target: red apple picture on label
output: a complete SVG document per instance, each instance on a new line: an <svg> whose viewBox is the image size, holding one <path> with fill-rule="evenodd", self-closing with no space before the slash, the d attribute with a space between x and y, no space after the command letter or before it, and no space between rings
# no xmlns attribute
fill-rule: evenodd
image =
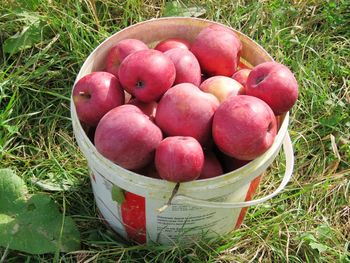
<svg viewBox="0 0 350 263"><path fill-rule="evenodd" d="M130 192L125 192L125 197L124 201L121 205L122 220L129 239L133 240L139 243L146 243L146 228L145 205L145 198L141 196L134 194Z"/></svg>

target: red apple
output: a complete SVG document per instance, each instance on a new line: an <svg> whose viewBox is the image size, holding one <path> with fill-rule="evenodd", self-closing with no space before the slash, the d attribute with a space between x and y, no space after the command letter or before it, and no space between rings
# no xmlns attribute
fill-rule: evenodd
<svg viewBox="0 0 350 263"><path fill-rule="evenodd" d="M174 86L165 93L158 104L155 121L157 125L161 128L163 132L170 136L189 136L193 137L203 145L208 142L211 137L211 130L213 115L219 104L218 100L211 94L202 92L199 88L192 84L188 83L182 83Z"/></svg>
<svg viewBox="0 0 350 263"><path fill-rule="evenodd" d="M162 179L159 174L157 170L154 162L152 162L147 166L145 167L145 171L144 175L148 177L150 177L156 179Z"/></svg>
<svg viewBox="0 0 350 263"><path fill-rule="evenodd" d="M195 56L189 50L180 48L173 48L163 53L168 57L169 57L174 64L176 71L176 77L174 83L174 85L182 83L191 83L197 86L199 86L201 82L201 71L199 63Z"/></svg>
<svg viewBox="0 0 350 263"><path fill-rule="evenodd" d="M146 102L157 101L174 83L176 71L175 72L175 67L172 61L160 51L150 49L135 52L126 57L121 64L119 70L119 78L121 83L125 90L141 101Z"/></svg>
<svg viewBox="0 0 350 263"><path fill-rule="evenodd" d="M110 110L120 105L124 104L124 92L117 79L114 75L107 72L101 72L93 72L81 78L74 86L72 94L78 117L82 122L95 127L103 116Z"/></svg>
<svg viewBox="0 0 350 263"><path fill-rule="evenodd" d="M213 152L205 152L203 169L202 170L200 175L198 179L206 179L215 177L223 174L223 170L221 165L218 159Z"/></svg>
<svg viewBox="0 0 350 263"><path fill-rule="evenodd" d="M111 48L107 54L106 61L106 71L113 74L118 77L118 70L121 63L128 55L137 51L149 49L147 45L143 42L137 39L124 39L119 42L113 47Z"/></svg>
<svg viewBox="0 0 350 263"><path fill-rule="evenodd" d="M209 27L202 30L195 39L192 45L190 50L197 58L200 64L202 71L211 76L221 75L231 77L236 70L240 58L240 54L242 47L241 41L239 39L233 32L228 32L225 30L217 30Z"/></svg>
<svg viewBox="0 0 350 263"><path fill-rule="evenodd" d="M276 135L277 129L276 119L272 110L265 102L255 97L245 95L229 96L219 107L215 113L214 116L212 129L214 141L220 150L230 156L242 160L251 160L256 158L265 152L272 144Z"/></svg>
<svg viewBox="0 0 350 263"><path fill-rule="evenodd" d="M109 111L101 120L98 125L95 134L95 144L96 148L103 156L126 169L134 170L139 169L145 166L153 160L156 147L158 146L162 139L162 132L140 109L133 105L123 105Z"/></svg>
<svg viewBox="0 0 350 263"><path fill-rule="evenodd" d="M237 81L245 87L246 85L247 80L249 75L251 71L251 69L244 68L246 69L241 69L236 72L232 75L232 78Z"/></svg>
<svg viewBox="0 0 350 263"><path fill-rule="evenodd" d="M188 50L190 47L191 43L188 41L184 39L176 38L169 38L158 43L154 49L163 52L165 52L171 49L176 48L180 48Z"/></svg>
<svg viewBox="0 0 350 263"><path fill-rule="evenodd" d="M285 66L276 62L265 62L254 67L252 71L249 75L246 86L246 94L260 98L268 104L276 115L279 115L288 111L292 108L296 101L298 97L298 84L292 72Z"/></svg>
<svg viewBox="0 0 350 263"><path fill-rule="evenodd" d="M158 171L156 169L154 161L151 161L147 166L140 168L142 169L133 170L133 172L134 172L141 175L152 178L157 179L162 179L159 175Z"/></svg>
<svg viewBox="0 0 350 263"><path fill-rule="evenodd" d="M224 31L226 32L234 35L238 38L237 34L232 30L229 28L219 24L213 24L211 25L207 27L206 26L206 30L213 30L220 31Z"/></svg>
<svg viewBox="0 0 350 263"><path fill-rule="evenodd" d="M169 181L176 182L184 182L194 180L198 178L202 170L204 162L204 156L202 148L198 141L191 137L183 136L174 136L165 138L158 146L156 150L155 158L155 162L156 168L161 178Z"/></svg>
<svg viewBox="0 0 350 263"><path fill-rule="evenodd" d="M143 102L135 98L133 98L129 100L128 104L134 105L138 107L145 115L149 116L152 120L154 119L156 114L157 102L153 101L148 103Z"/></svg>
<svg viewBox="0 0 350 263"><path fill-rule="evenodd" d="M215 76L207 79L203 82L201 84L199 87L202 91L213 94L219 101L221 103L229 96L234 95L238 95L243 94L244 90L243 86L235 80L231 78L224 76Z"/></svg>
<svg viewBox="0 0 350 263"><path fill-rule="evenodd" d="M224 172L227 173L233 171L242 167L250 162L251 161L244 160L240 160L227 155L221 152L220 153L219 157L223 167Z"/></svg>

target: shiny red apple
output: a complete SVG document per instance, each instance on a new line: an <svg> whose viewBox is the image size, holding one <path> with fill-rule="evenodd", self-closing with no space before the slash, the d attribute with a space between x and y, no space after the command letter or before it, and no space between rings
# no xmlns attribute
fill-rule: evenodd
<svg viewBox="0 0 350 263"><path fill-rule="evenodd" d="M190 42L184 39L178 38L170 38L162 41L157 44L154 49L163 52L165 52L171 49L175 48L179 48L188 50L190 48L191 44Z"/></svg>
<svg viewBox="0 0 350 263"><path fill-rule="evenodd" d="M165 134L169 136L190 136L196 139L203 145L209 141L211 137L211 129L213 116L219 104L218 100L211 94L203 92L197 87L195 85L188 83L182 83L174 86L165 93L158 104L155 121Z"/></svg>
<svg viewBox="0 0 350 263"><path fill-rule="evenodd" d="M124 89L139 100L147 103L153 101L157 101L173 84L175 79L176 73L175 67L172 61L160 51L150 49L135 52L126 57L121 64L118 73L120 81Z"/></svg>
<svg viewBox="0 0 350 263"><path fill-rule="evenodd" d="M113 74L118 77L118 72L121 62L130 54L140 50L146 50L149 48L148 47L145 43L140 40L136 39L124 39L119 42L108 51L106 58L106 71Z"/></svg>
<svg viewBox="0 0 350 263"><path fill-rule="evenodd" d="M254 67L247 80L246 89L246 94L252 96L259 98L266 102L272 109L275 114L279 115L288 111L293 107L298 97L298 84L293 73L286 66L276 62L265 62Z"/></svg>
<svg viewBox="0 0 350 263"><path fill-rule="evenodd" d="M185 182L194 180L199 177L203 167L204 161L204 154L201 146L197 140L192 137L182 136L172 136L164 139L158 146L156 150L155 159L155 165L160 177L166 180L174 182Z"/></svg>
<svg viewBox="0 0 350 263"><path fill-rule="evenodd" d="M153 160L156 148L163 138L161 130L137 107L133 105L122 105L111 110L103 117L97 126L94 139L96 148L103 156L115 163L126 169L135 170L139 169L147 165Z"/></svg>
<svg viewBox="0 0 350 263"><path fill-rule="evenodd" d="M186 49L180 48L173 48L163 53L168 57L169 57L174 64L176 71L176 79L175 77L174 85L182 83L191 83L197 86L199 86L201 82L201 69L199 63L197 59L193 54L193 53Z"/></svg>
<svg viewBox="0 0 350 263"><path fill-rule="evenodd" d="M119 83L118 79L111 73L99 71L101 72L94 72L87 75L78 80L73 89L72 96L76 109L79 120L91 126L95 127L103 116L110 110L120 105L124 104L124 92Z"/></svg>
<svg viewBox="0 0 350 263"><path fill-rule="evenodd" d="M219 107L216 111L214 115L212 130L213 134L213 138L215 143L221 151L230 156L242 160L251 160L256 158L265 152L273 144L277 131L276 119L272 110L265 102L255 97L245 95L229 96Z"/></svg>
<svg viewBox="0 0 350 263"><path fill-rule="evenodd" d="M217 26L208 27L204 29L198 34L193 43L190 50L197 58L200 64L202 71L209 76L221 75L231 77L236 70L240 59L240 54L242 47L241 42L234 32L229 32L227 28L222 29L223 27L216 25Z"/></svg>

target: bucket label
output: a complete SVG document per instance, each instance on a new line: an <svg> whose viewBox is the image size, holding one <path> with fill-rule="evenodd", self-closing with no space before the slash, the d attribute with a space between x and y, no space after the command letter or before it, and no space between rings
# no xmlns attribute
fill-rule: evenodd
<svg viewBox="0 0 350 263"><path fill-rule="evenodd" d="M170 206L161 213L156 210L164 205L164 200L146 199L146 226L148 238L155 242L170 244L175 241L179 241L184 242L203 237L211 237L227 233L234 229L237 220L240 213L241 209L217 209L192 206L179 204L174 204ZM217 199L214 201L228 201L232 197L227 195L225 198ZM240 199L244 200L246 191L244 193Z"/></svg>

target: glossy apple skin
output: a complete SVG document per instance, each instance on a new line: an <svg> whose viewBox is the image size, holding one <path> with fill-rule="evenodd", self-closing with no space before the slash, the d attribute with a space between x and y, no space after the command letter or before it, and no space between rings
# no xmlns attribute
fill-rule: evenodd
<svg viewBox="0 0 350 263"><path fill-rule="evenodd" d="M125 58L120 66L118 75L123 88L139 100L147 103L152 101L156 101L173 85L176 75L175 67L172 61L160 51L150 49L134 52Z"/></svg>
<svg viewBox="0 0 350 263"><path fill-rule="evenodd" d="M293 107L298 97L298 83L290 69L284 65L276 62L265 62L254 67L247 80L246 89L246 94L252 96L258 97L267 103L272 109L276 116L289 111Z"/></svg>
<svg viewBox="0 0 350 263"><path fill-rule="evenodd" d="M124 104L124 92L118 80L114 75L107 72L101 72L93 72L81 78L74 86L72 94L73 99L79 120L91 126L96 127L101 118L110 110L120 105Z"/></svg>
<svg viewBox="0 0 350 263"><path fill-rule="evenodd" d="M134 105L138 107L145 115L149 116L151 120L154 120L156 112L157 104L158 103L154 101L147 103L145 103L135 98L133 98L129 100L128 104Z"/></svg>
<svg viewBox="0 0 350 263"><path fill-rule="evenodd" d="M218 159L214 153L210 151L206 151L204 157L204 163L203 168L199 177L197 178L200 179L207 179L219 176L223 174L223 169L221 164Z"/></svg>
<svg viewBox="0 0 350 263"><path fill-rule="evenodd" d="M263 101L254 97L245 95L229 96L219 107L215 113L212 126L213 138L215 143L221 151L230 156L242 160L253 160L265 152L273 144L277 131L277 126L274 114L270 107Z"/></svg>
<svg viewBox="0 0 350 263"><path fill-rule="evenodd" d="M237 34L232 30L231 29L221 25L217 24L213 24L205 28L208 30L223 31L224 31L231 34L236 36L238 38Z"/></svg>
<svg viewBox="0 0 350 263"><path fill-rule="evenodd" d="M228 30L219 30L208 27L202 30L197 36L192 44L190 51L195 55L199 62L202 70L205 73L209 76L213 76L220 75L224 76L231 77L236 70L239 62L242 46L241 42L234 32L228 32Z"/></svg>
<svg viewBox="0 0 350 263"><path fill-rule="evenodd" d="M176 85L167 91L159 102L158 105L155 119L156 123L166 135L173 136L190 136L196 139L203 145L209 141L211 137L211 129L213 116L219 104L218 100L211 94L202 92L199 88L189 83L184 83Z"/></svg>
<svg viewBox="0 0 350 263"><path fill-rule="evenodd" d="M246 83L249 75L251 71L251 69L250 69L244 68L246 69L241 69L236 72L232 75L232 79L236 80L238 82L244 87L246 86Z"/></svg>
<svg viewBox="0 0 350 263"><path fill-rule="evenodd" d="M190 42L184 39L178 38L170 38L160 42L156 45L154 49L163 52L165 52L171 49L175 48L179 48L187 50L190 48L191 44Z"/></svg>
<svg viewBox="0 0 350 263"><path fill-rule="evenodd" d="M155 159L155 165L160 177L166 180L174 182L183 182L195 180L199 177L203 167L204 161L204 154L201 146L198 141L191 137L183 136L172 136L164 139L159 145L156 150Z"/></svg>
<svg viewBox="0 0 350 263"><path fill-rule="evenodd" d="M199 87L202 91L213 94L219 101L221 104L228 96L235 95L242 95L244 92L244 88L240 83L233 79L225 76L215 76L207 79L203 82L201 84Z"/></svg>
<svg viewBox="0 0 350 263"><path fill-rule="evenodd" d="M169 50L163 54L169 57L174 64L176 71L176 79L175 77L174 85L182 83L191 83L197 86L199 86L201 82L201 69L199 63L197 59L193 54L193 53L186 49L178 48L174 48Z"/></svg>
<svg viewBox="0 0 350 263"><path fill-rule="evenodd" d="M94 139L96 148L103 156L115 163L126 169L133 170L139 169L147 165L153 160L156 147L162 140L162 132L140 109L133 105L123 105L109 111L101 120L97 126Z"/></svg>
<svg viewBox="0 0 350 263"><path fill-rule="evenodd" d="M118 72L121 62L129 55L137 51L149 49L147 45L143 42L137 39L124 39L119 42L108 51L106 58L106 71L113 74L118 77Z"/></svg>

